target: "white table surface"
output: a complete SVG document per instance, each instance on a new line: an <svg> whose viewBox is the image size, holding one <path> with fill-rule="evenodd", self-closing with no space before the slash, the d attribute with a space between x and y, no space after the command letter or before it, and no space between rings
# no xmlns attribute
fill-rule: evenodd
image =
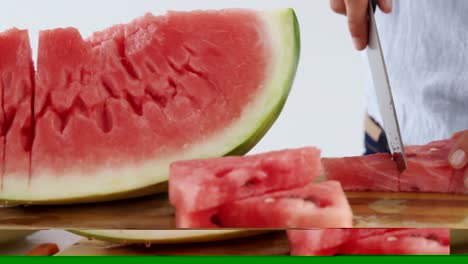
<svg viewBox="0 0 468 264"><path fill-rule="evenodd" d="M1 244L0 247L0 255L23 255L35 247L40 245L44 243L56 243L59 247L60 251L72 245L82 239L82 237L73 234L65 231L57 230L48 230L46 231L39 231L30 235L23 239L21 239L11 243Z"/></svg>

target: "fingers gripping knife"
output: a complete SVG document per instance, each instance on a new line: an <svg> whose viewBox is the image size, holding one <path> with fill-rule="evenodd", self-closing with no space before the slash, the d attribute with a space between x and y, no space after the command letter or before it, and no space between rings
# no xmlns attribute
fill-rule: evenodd
<svg viewBox="0 0 468 264"><path fill-rule="evenodd" d="M367 55L369 63L380 110L383 121L383 125L387 138L390 150L394 160L397 164L399 170L403 172L406 168L406 157L402 140L397 116L390 84L381 45L374 13L375 13L377 5L377 0L369 0L369 41L367 49Z"/></svg>

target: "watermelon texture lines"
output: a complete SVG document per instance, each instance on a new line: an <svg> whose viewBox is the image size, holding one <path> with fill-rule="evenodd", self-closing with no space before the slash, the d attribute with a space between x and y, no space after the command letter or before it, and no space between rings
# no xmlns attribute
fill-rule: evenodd
<svg viewBox="0 0 468 264"><path fill-rule="evenodd" d="M95 33L85 40L75 28L63 28L40 31L37 64L35 70L27 31L15 29L0 34L0 78L2 102L0 117L2 131L0 147L3 151L0 161L1 176L0 199L14 203L51 204L94 202L131 198L166 191L170 164L175 161L245 154L262 138L277 119L288 98L298 65L300 49L299 25L293 10L259 11L239 9L171 12L161 16L146 15L126 24L117 25Z"/></svg>

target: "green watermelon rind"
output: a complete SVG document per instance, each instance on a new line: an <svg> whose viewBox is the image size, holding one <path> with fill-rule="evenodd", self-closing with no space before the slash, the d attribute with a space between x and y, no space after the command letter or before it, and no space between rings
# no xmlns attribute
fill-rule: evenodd
<svg viewBox="0 0 468 264"><path fill-rule="evenodd" d="M232 144L234 147L216 154L202 154L196 157L188 158L211 158L223 156L243 155L249 152L265 135L277 120L283 109L291 91L299 63L301 48L300 30L298 20L293 9L280 9L282 10L259 12L259 15L263 17L266 25L269 27L271 40L277 42L273 45L278 53L277 57L281 59L272 63L274 67L270 77L265 80L266 84L258 105L254 104L254 108L247 110L254 111L259 119L248 120L257 127L247 130L252 132L240 138L226 136L220 143L227 145ZM40 205L73 204L113 201L146 196L167 191L168 174L154 176L155 180L151 184L142 180L139 186L107 192L100 190L93 193L67 194L40 197L25 190L7 194L0 192L0 201L6 201L10 204L31 204ZM234 145L231 141L238 142Z"/></svg>
<svg viewBox="0 0 468 264"><path fill-rule="evenodd" d="M209 233L195 235L187 235L186 230L179 230L165 230L165 232L178 232L180 233L185 232L186 236L172 237L151 236L150 232L161 232L156 230L144 231L146 230L124 230L126 231L118 230L69 230L69 232L85 237L89 239L124 244L173 244L196 243L202 243L207 242L220 241L250 237L267 233L273 231L257 230L187 230L189 232L193 231L202 232L206 231ZM129 235L122 234L121 232L134 233L133 237ZM135 235L137 231L142 235ZM209 234L212 231L218 232Z"/></svg>
<svg viewBox="0 0 468 264"><path fill-rule="evenodd" d="M226 156L235 155L243 155L249 152L263 138L279 117L286 103L293 85L300 59L301 47L300 26L296 15L293 9L286 9L279 17L279 24L287 28L292 22L293 36L285 34L284 42L294 41L290 45L294 47L292 57L289 62L286 62L285 65L290 64L288 75L289 76L283 83L279 84L285 88L284 93L275 109L270 116L266 117L264 121L254 133L250 137L250 138L226 155ZM283 29L282 31L287 31L287 29Z"/></svg>

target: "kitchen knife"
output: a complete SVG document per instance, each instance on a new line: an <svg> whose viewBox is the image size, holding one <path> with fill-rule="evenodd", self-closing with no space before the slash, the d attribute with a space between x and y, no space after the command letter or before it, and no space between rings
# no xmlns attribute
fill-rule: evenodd
<svg viewBox="0 0 468 264"><path fill-rule="evenodd" d="M369 40L367 50L367 55L370 67L374 85L383 122L384 131L385 131L390 151L397 166L402 173L406 168L406 156L402 140L394 102L391 88L386 67L381 45L374 13L375 13L377 5L377 0L370 0L369 9Z"/></svg>

